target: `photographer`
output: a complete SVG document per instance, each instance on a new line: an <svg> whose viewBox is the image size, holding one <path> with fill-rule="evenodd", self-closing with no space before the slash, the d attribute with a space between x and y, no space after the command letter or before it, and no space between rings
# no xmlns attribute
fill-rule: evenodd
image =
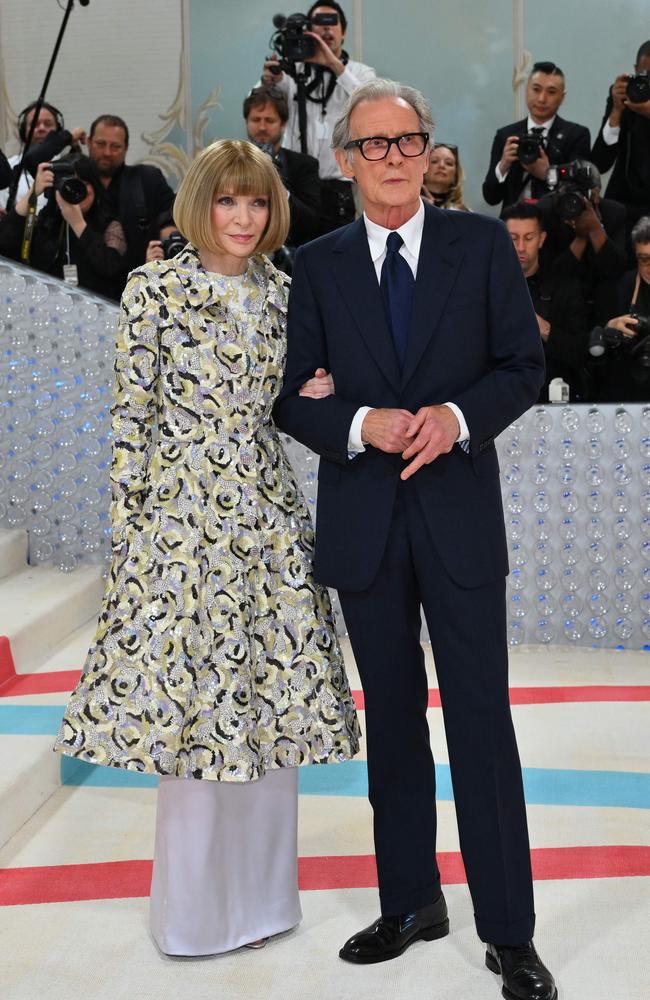
<svg viewBox="0 0 650 1000"><path fill-rule="evenodd" d="M597 327L591 333L589 350L592 355L591 369L598 387L598 399L602 401L648 401L650 397L650 215L638 220L631 232L636 268L619 279L614 308L605 329Z"/></svg>
<svg viewBox="0 0 650 1000"><path fill-rule="evenodd" d="M579 283L575 278L565 277L542 265L540 253L546 239L543 216L538 205L522 202L506 208L502 217L510 234L521 265L535 311L546 362L546 380L539 399L546 399L549 382L557 376L569 383L572 399L582 397L582 370L585 364L588 329L586 310Z"/></svg>
<svg viewBox="0 0 650 1000"><path fill-rule="evenodd" d="M646 41L637 52L634 75L626 74L619 75L610 89L603 121L591 153L591 159L603 173L613 167L606 192L607 197L616 199L625 205L627 216L627 227L628 235L637 220L650 212L650 41Z"/></svg>
<svg viewBox="0 0 650 1000"><path fill-rule="evenodd" d="M539 199L550 191L545 179L549 164L568 163L578 158L589 157L590 137L588 129L581 125L562 119L557 113L566 96L564 73L553 62L536 62L533 67L527 83L526 98L529 117L497 130L492 146L490 163L482 188L484 200L490 205L502 204L502 211L522 198Z"/></svg>
<svg viewBox="0 0 650 1000"><path fill-rule="evenodd" d="M38 166L32 191L21 198L0 224L0 254L25 262L38 269L110 298L119 299L128 273L127 247L123 229L103 197L102 185L93 164L84 156L68 163L60 161L56 164L57 180L51 164L42 163ZM48 195L46 207L36 216L36 201L44 192Z"/></svg>
<svg viewBox="0 0 650 1000"><path fill-rule="evenodd" d="M348 98L358 86L374 78L376 74L370 66L350 60L343 48L347 19L341 6L333 0L328 3L313 3L305 16L311 21L327 14L336 23L326 24L313 23L311 30L304 30L303 35L314 43L315 53L303 62L280 62L278 55L273 55L265 62L262 77L263 84L277 86L286 96L289 113L284 139L287 149L301 152L296 76L305 71L308 75L306 86L306 152L318 159L321 182L321 231L326 232L353 221L355 216L355 205L351 180L344 178L338 166L331 145L332 130Z"/></svg>
<svg viewBox="0 0 650 1000"><path fill-rule="evenodd" d="M554 187L553 193L542 198L537 204L543 215L547 236L542 254L545 264L550 264L556 272L579 280L588 310L590 324L596 322L604 315L611 315L612 296L618 280L626 269L625 232L625 209L619 202L601 198L601 177L596 167L587 160L576 160L569 164L550 170L548 180Z"/></svg>
<svg viewBox="0 0 650 1000"><path fill-rule="evenodd" d="M66 148L73 147L77 148L87 140L84 128L66 129L62 113L52 104L43 102L39 112L31 143L24 160L22 174L17 187L15 199L17 201L30 191L38 165L42 162L50 162L62 153ZM20 112L18 119L18 135L23 148L28 137L38 102L33 102ZM0 208L6 208L11 186L11 180L6 189L0 193ZM22 148L20 153L11 157L8 161L13 171L18 169L22 156ZM45 199L41 197L38 207L39 211L45 206Z"/></svg>
<svg viewBox="0 0 650 1000"><path fill-rule="evenodd" d="M162 260L171 259L187 245L187 241L178 230L173 218L172 211L161 214L152 228L153 235L147 246L146 253L146 262L148 263L154 260Z"/></svg>
<svg viewBox="0 0 650 1000"><path fill-rule="evenodd" d="M92 123L88 138L88 154L96 167L107 198L114 212L114 217L120 219L128 244L129 271L144 263L151 222L164 212L171 210L174 199L174 193L158 167L141 164L130 166L125 164L129 141L128 127L122 118L115 115L101 115Z"/></svg>
<svg viewBox="0 0 650 1000"><path fill-rule="evenodd" d="M317 161L314 157L281 147L282 134L289 114L285 95L275 87L261 87L253 90L244 101L243 112L249 139L270 155L288 193L291 222L286 244L295 249L319 235L320 184Z"/></svg>

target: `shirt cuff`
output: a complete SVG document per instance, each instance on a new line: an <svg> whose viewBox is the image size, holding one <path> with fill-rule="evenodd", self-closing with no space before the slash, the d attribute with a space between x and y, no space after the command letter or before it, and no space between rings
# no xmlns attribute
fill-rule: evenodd
<svg viewBox="0 0 650 1000"><path fill-rule="evenodd" d="M457 442L468 441L470 437L469 430L461 409L455 404L451 402L447 402L443 404L450 408L457 418L459 423L460 431L459 435L456 440Z"/></svg>
<svg viewBox="0 0 650 1000"><path fill-rule="evenodd" d="M616 127L611 126L607 120L602 129L602 133L603 139L606 145L613 145L618 142L620 133L620 126Z"/></svg>
<svg viewBox="0 0 650 1000"><path fill-rule="evenodd" d="M365 446L362 440L361 433L362 424L365 417L372 407L365 406L358 409L351 423L348 440L348 454L351 456L365 452Z"/></svg>
<svg viewBox="0 0 650 1000"><path fill-rule="evenodd" d="M507 177L509 171L502 173L498 162L495 168L495 175L499 183L504 183Z"/></svg>

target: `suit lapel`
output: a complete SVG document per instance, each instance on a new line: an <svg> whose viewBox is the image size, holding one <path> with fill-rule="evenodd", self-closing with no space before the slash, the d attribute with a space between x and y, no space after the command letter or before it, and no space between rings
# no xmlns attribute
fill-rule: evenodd
<svg viewBox="0 0 650 1000"><path fill-rule="evenodd" d="M402 381L403 388L413 375L433 335L458 273L463 254L460 243L449 214L434 207L425 206L425 219L414 293L411 322Z"/></svg>
<svg viewBox="0 0 650 1000"><path fill-rule="evenodd" d="M391 334L386 319L375 269L370 254L364 222L362 218L342 231L341 236L333 248L334 265L340 289L349 311L372 357L395 390L400 391L400 372Z"/></svg>

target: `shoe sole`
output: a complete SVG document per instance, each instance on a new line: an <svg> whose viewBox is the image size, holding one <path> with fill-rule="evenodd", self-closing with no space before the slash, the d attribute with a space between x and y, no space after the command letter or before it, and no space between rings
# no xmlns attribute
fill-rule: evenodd
<svg viewBox="0 0 650 1000"><path fill-rule="evenodd" d="M445 919L444 921L421 930L408 941L398 949L384 954L379 957L368 957L348 955L342 948L339 952L339 957L345 961L355 964L375 964L393 959L404 953L411 945L419 940L430 941L441 939L449 934L449 920Z"/></svg>
<svg viewBox="0 0 650 1000"><path fill-rule="evenodd" d="M486 951L485 960L486 967L496 975L501 975L501 971L498 963L490 953ZM518 997L504 986L502 988L502 996L508 1000L519 1000ZM558 996L557 988L550 1000L557 1000Z"/></svg>

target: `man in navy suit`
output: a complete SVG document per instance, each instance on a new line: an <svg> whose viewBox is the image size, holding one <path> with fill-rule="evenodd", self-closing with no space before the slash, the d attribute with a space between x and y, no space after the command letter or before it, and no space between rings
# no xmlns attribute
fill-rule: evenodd
<svg viewBox="0 0 650 1000"><path fill-rule="evenodd" d="M315 571L320 582L338 589L365 695L369 790L372 805L381 908L381 918L346 942L339 955L350 962L371 963L393 958L418 939L433 940L449 933L436 858L435 776L427 723L427 680L420 638L420 606L427 619L441 694L462 851L480 937L487 943L486 964L503 977L504 995L522 1000L555 1000L554 981L532 946L534 915L530 858L520 764L509 707L505 621L506 544L494 437L535 402L544 374L538 327L510 236L498 220L425 206L419 197L433 130L430 109L420 92L391 81L372 81L354 92L334 131L333 143L342 173L357 182L364 204L363 218L298 250L289 307L287 378L275 412L278 426L320 454ZM319 367L332 373L336 393L317 400L300 394L301 387Z"/></svg>
<svg viewBox="0 0 650 1000"><path fill-rule="evenodd" d="M586 127L563 119L557 113L566 96L564 72L552 62L536 62L532 68L526 88L527 118L498 129L493 142L489 166L483 185L483 197L489 205L502 204L502 211L523 198L539 199L550 192L545 179L549 164L565 164L580 158L589 159L590 135ZM521 161L520 141L526 134L535 135L542 140L537 156L526 162Z"/></svg>

